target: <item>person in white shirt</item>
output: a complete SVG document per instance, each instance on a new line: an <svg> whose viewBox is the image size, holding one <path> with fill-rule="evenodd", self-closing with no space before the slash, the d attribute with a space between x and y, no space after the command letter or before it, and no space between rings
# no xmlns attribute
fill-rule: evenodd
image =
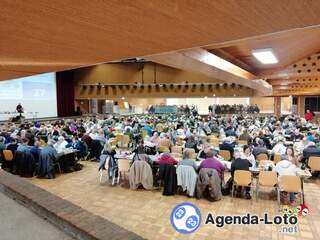
<svg viewBox="0 0 320 240"><path fill-rule="evenodd" d="M277 143L274 146L271 151L271 152L273 155L276 154L284 155L286 152L286 146L284 145L284 141L281 137L281 139L279 139Z"/></svg>
<svg viewBox="0 0 320 240"><path fill-rule="evenodd" d="M295 153L296 156L301 156L303 154L303 150L307 147L308 143L307 139L305 136L302 141L295 142L293 146Z"/></svg>
<svg viewBox="0 0 320 240"><path fill-rule="evenodd" d="M278 162L273 170L277 172L279 174L279 178L281 178L281 176L296 176L299 168L294 164L290 161L285 159ZM295 193L289 193L290 204L291 203L293 203L295 199Z"/></svg>
<svg viewBox="0 0 320 240"><path fill-rule="evenodd" d="M64 138L63 136L59 136L58 139L58 141L54 144L54 148L55 148L57 152L62 152L66 147L66 146L68 143Z"/></svg>
<svg viewBox="0 0 320 240"><path fill-rule="evenodd" d="M284 135L284 131L281 127L281 124L280 123L276 123L279 125L276 125L276 128L273 133L274 138L282 137Z"/></svg>
<svg viewBox="0 0 320 240"><path fill-rule="evenodd" d="M297 175L298 167L290 161L285 159L284 159L280 161L276 164L276 165L274 169L279 175L280 176L295 176Z"/></svg>
<svg viewBox="0 0 320 240"><path fill-rule="evenodd" d="M242 152L240 158L242 159L246 159L251 163L253 167L256 167L256 161L254 155L252 154L252 150L250 146L246 145L244 145L243 150L243 154Z"/></svg>
<svg viewBox="0 0 320 240"><path fill-rule="evenodd" d="M106 138L104 134L104 130L101 128L97 130L97 132L93 138L93 139L98 140L99 140L102 145L104 145L107 139Z"/></svg>

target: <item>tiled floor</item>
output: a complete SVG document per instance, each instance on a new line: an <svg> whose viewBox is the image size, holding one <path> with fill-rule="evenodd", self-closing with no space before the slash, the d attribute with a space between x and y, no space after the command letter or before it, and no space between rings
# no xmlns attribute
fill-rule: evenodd
<svg viewBox="0 0 320 240"><path fill-rule="evenodd" d="M42 239L51 240L75 240L63 232L41 217L36 214L0 192L0 224L1 240L44 240Z"/></svg>
<svg viewBox="0 0 320 240"><path fill-rule="evenodd" d="M319 203L320 197L320 181L312 181L305 184L306 203L310 212L308 216L299 218L299 229L298 233L290 234L284 234L279 232L279 227L267 225L244 226L231 225L220 228L213 225L202 225L196 232L189 235L182 235L176 232L172 227L169 219L171 211L176 204L184 202L190 202L196 204L200 209L204 219L209 211L214 214L226 215L244 214L248 213L262 215L266 212L273 216L278 213L278 209L276 200L257 200L233 199L230 197L223 197L222 201L214 202L210 202L206 200L198 200L179 195L167 197L162 195L159 191L130 190L119 186L113 187L105 184L100 185L98 181L98 176L97 163L88 162L84 162L84 167L82 171L61 175L53 180L38 179L34 178L30 180L35 184L51 192L115 223L148 239L249 239L260 239L264 240L271 239L287 240L316 239L320 239L320 207ZM261 194L266 199L269 194Z"/></svg>

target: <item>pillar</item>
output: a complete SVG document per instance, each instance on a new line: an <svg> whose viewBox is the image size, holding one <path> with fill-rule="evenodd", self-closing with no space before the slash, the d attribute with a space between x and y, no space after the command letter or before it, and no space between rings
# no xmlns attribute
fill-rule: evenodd
<svg viewBox="0 0 320 240"><path fill-rule="evenodd" d="M281 97L274 97L274 114L278 117L282 116L281 115Z"/></svg>
<svg viewBox="0 0 320 240"><path fill-rule="evenodd" d="M303 117L305 114L305 96L298 96L297 99L297 114L301 117Z"/></svg>

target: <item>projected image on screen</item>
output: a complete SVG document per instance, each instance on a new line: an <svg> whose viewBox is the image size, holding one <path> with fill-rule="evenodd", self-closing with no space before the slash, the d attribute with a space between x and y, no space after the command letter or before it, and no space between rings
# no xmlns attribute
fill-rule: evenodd
<svg viewBox="0 0 320 240"><path fill-rule="evenodd" d="M56 82L55 73L46 73L17 79L4 81L0 81L0 120L7 120L16 114L11 113L14 112L18 103L22 105L25 113L23 115L27 118L32 118L53 117L57 116L56 86Z"/></svg>

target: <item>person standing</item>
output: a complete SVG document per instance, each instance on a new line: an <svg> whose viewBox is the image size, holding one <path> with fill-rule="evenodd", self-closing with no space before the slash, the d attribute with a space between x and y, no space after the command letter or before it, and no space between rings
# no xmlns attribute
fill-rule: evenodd
<svg viewBox="0 0 320 240"><path fill-rule="evenodd" d="M313 120L314 118L314 113L312 112L308 109L306 112L305 116L305 120L309 122Z"/></svg>
<svg viewBox="0 0 320 240"><path fill-rule="evenodd" d="M23 111L24 113L22 105L20 104L22 103L18 103L17 107L16 105L16 110L19 114L19 115L21 118Z"/></svg>

